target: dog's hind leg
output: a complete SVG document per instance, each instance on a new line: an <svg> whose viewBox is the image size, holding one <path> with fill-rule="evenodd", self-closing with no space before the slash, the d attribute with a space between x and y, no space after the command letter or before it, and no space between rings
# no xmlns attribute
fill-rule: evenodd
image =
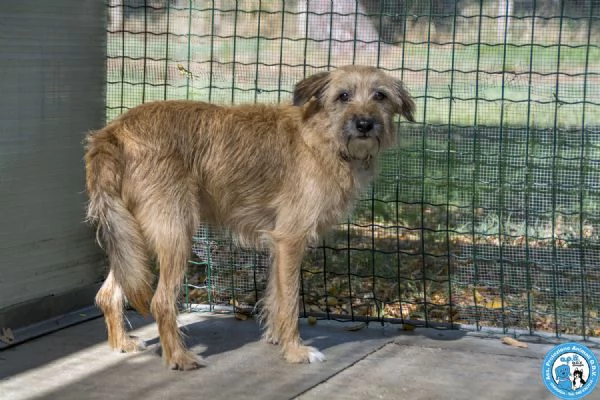
<svg viewBox="0 0 600 400"><path fill-rule="evenodd" d="M147 203L143 210L144 214L142 228L152 244L158 260L160 274L158 284L150 308L158 326L163 358L170 369L187 370L199 368L200 364L197 356L185 348L176 320L177 312L177 299L182 283L191 249L192 231L197 228L197 208L191 198L183 199L187 196L175 196L170 200L163 193L160 199Z"/></svg>
<svg viewBox="0 0 600 400"><path fill-rule="evenodd" d="M125 298L120 284L115 277L115 272L111 269L105 281L96 296L96 303L103 312L107 327L109 346L122 352L132 352L141 350L145 347L141 341L128 335L125 329L123 311Z"/></svg>
<svg viewBox="0 0 600 400"><path fill-rule="evenodd" d="M139 312L144 315L148 314L152 291L151 285L153 278L148 261L148 250L143 238L137 221L124 204L120 197L108 195L97 195L91 203L90 208L95 207L102 210L99 214L99 240L107 251L110 267L110 271L104 283L96 295L96 303L103 312L107 326L109 343L111 347L124 352L130 352L143 349L143 345L139 340L128 336L124 326L123 313L125 298Z"/></svg>
<svg viewBox="0 0 600 400"><path fill-rule="evenodd" d="M108 339L112 347L126 352L138 350L142 347L138 341L128 336L124 327L123 310L125 299L142 314L147 314L152 292L151 286L153 277L149 267L148 250L137 220L124 200L122 191L123 163L123 154L116 138L114 129L107 129L88 136L88 150L86 154L86 172L87 188L90 199L88 207L88 221L98 224L98 242L105 249L109 259L110 271L96 298L96 303L104 314L108 330Z"/></svg>
<svg viewBox="0 0 600 400"><path fill-rule="evenodd" d="M273 262L264 303L265 310L264 319L266 329L264 338L268 341L279 343L282 347L283 356L287 361L297 363L322 361L326 358L316 348L302 345L299 330L298 311L299 305L300 272L301 262L304 255L306 243L304 238L298 238L271 233Z"/></svg>
<svg viewBox="0 0 600 400"><path fill-rule="evenodd" d="M124 325L123 314L125 299L139 312L144 315L149 312L148 306L152 297L151 281L153 277L150 271L147 250L145 245L136 220L122 204L121 200L116 198L111 200L105 211L101 224L101 237L108 254L110 269L108 276L96 296L96 303L104 315L108 332L108 339L110 346L123 352L130 352L144 349L143 345L138 339L128 336Z"/></svg>

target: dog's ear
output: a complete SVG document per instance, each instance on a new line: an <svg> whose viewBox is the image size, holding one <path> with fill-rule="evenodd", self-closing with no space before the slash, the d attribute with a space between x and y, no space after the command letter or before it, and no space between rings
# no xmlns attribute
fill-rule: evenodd
<svg viewBox="0 0 600 400"><path fill-rule="evenodd" d="M304 121L308 120L309 118L319 112L320 108L320 102L316 97L312 97L309 101L305 103L301 106L302 112L302 116Z"/></svg>
<svg viewBox="0 0 600 400"><path fill-rule="evenodd" d="M310 76L301 81L296 84L293 95L293 105L298 106L304 105L306 103L314 97L320 101L322 93L330 81L330 72L322 72Z"/></svg>
<svg viewBox="0 0 600 400"><path fill-rule="evenodd" d="M415 122L413 114L415 110L415 104L410 94L406 89L401 81L397 80L395 83L395 91L399 101L397 105L397 112L406 118L409 122Z"/></svg>

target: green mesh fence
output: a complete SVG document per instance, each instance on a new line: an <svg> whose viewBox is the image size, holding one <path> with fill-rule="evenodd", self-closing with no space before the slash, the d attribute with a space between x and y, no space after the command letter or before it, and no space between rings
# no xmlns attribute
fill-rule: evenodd
<svg viewBox="0 0 600 400"><path fill-rule="evenodd" d="M395 1L288 1L232 0L208 1L110 0L109 4L107 119L111 119L127 109L149 100L186 98L227 104L249 102L288 102L294 83L310 74L350 63L375 65L404 80L418 104L417 124L400 122L397 146L382 156L378 180L362 194L355 213L306 255L302 271L301 314L353 320L409 321L430 326L454 326L496 332L573 336L587 340L600 334L600 2L579 0ZM194 242L185 302L237 308L238 312L252 308L263 292L269 255L233 248L226 233L207 226L200 228Z"/></svg>

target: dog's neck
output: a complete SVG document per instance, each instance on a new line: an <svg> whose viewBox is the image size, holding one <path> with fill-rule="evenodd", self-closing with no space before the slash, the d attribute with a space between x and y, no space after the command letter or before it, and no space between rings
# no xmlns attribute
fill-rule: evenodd
<svg viewBox="0 0 600 400"><path fill-rule="evenodd" d="M375 174L376 166L376 159L371 158L367 160L358 160L354 159L349 161L350 166L355 180L355 184L358 188L360 190L364 188L370 184Z"/></svg>
<svg viewBox="0 0 600 400"><path fill-rule="evenodd" d="M319 119L308 121L305 128L301 130L303 140L315 158L317 158L321 164L323 170L327 171L343 169L347 171L349 181L347 183L347 189L354 190L360 190L369 184L373 177L376 169L376 159L371 157L367 159L357 159L352 157L348 152L344 144L337 140L334 135L328 135L328 121L324 121ZM316 137L314 133L320 130L324 133ZM336 182L343 187L346 186L341 182ZM338 157L330 157L335 153ZM336 176L341 176L338 174L332 174Z"/></svg>

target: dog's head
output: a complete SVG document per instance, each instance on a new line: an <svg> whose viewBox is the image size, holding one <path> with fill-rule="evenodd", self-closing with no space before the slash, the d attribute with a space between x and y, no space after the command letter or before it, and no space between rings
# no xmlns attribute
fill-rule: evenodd
<svg viewBox="0 0 600 400"><path fill-rule="evenodd" d="M374 67L362 66L346 66L330 72L317 73L299 82L294 89L293 103L297 106L305 106L305 119L325 112L328 126L326 130L336 135L345 148L344 155L352 159L368 159L377 155L379 151L388 147L394 143L395 131L393 120L395 114L400 114L410 121L414 122L413 114L415 105L410 95L399 80Z"/></svg>

